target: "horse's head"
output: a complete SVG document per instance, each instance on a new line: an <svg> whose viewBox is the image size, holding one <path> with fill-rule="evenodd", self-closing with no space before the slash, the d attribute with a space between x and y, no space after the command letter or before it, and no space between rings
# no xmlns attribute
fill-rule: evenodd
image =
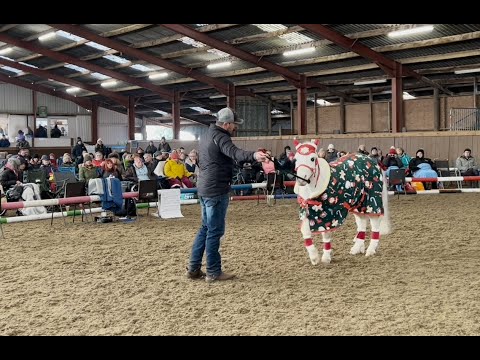
<svg viewBox="0 0 480 360"><path fill-rule="evenodd" d="M318 176L318 164L317 145L319 144L319 140L317 139L312 142L305 143L301 143L295 139L294 141L294 145L296 149L295 160L296 158L296 165L295 170L298 177L296 179L298 186L304 186L311 181L313 177Z"/></svg>
<svg viewBox="0 0 480 360"><path fill-rule="evenodd" d="M296 149L295 157L296 161L295 163L296 179L295 192L299 194L304 198L312 198L317 196L324 192L330 179L330 166L323 158L319 158L317 152L317 147L319 143L319 139L312 140L311 142L301 143L295 139L294 141L294 145Z"/></svg>

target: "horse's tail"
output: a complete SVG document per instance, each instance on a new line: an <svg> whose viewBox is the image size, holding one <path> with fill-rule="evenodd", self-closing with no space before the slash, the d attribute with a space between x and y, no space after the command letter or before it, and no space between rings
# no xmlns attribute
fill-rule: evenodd
<svg viewBox="0 0 480 360"><path fill-rule="evenodd" d="M383 183L382 196L382 200L384 211L383 219L382 219L380 227L380 233L381 235L385 235L390 234L392 230L389 212L388 201L388 194L387 179L385 171L382 170Z"/></svg>

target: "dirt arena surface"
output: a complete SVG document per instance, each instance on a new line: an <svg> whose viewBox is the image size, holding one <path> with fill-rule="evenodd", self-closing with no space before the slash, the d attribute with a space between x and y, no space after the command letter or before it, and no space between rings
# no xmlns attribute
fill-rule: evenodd
<svg viewBox="0 0 480 360"><path fill-rule="evenodd" d="M333 245L334 259L331 265L311 266L300 235L296 201L279 199L274 207L249 201L231 203L228 214L226 239L221 248L225 270L237 274L237 280L209 284L204 281L190 281L184 276L191 244L200 222L200 207L196 204L182 207L184 219L167 220L143 218L137 223L91 224L68 222L66 229L61 219L55 219L53 228L48 220L2 225L7 238L0 241L0 335L480 335L480 303L478 299L480 256L478 194L443 194L390 197L390 210L394 232L381 240L379 254L370 258L348 255L356 230L353 216L335 235ZM320 244L320 238L316 235L315 244Z"/></svg>

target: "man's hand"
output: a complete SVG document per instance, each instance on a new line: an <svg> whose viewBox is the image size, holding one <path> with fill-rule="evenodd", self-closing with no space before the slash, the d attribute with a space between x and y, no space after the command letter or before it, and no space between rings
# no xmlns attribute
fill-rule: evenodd
<svg viewBox="0 0 480 360"><path fill-rule="evenodd" d="M258 151L254 153L254 157L256 161L261 162L265 162L267 158L267 154L265 152L261 151Z"/></svg>

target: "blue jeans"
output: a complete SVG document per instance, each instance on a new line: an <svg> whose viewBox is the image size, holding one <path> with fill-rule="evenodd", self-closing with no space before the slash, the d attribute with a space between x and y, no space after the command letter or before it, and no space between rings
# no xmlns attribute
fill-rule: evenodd
<svg viewBox="0 0 480 360"><path fill-rule="evenodd" d="M227 194L211 197L200 197L200 201L202 212L202 224L197 234L192 247L189 266L190 271L196 271L201 268L203 253L206 252L206 271L209 276L217 276L222 273L221 262L221 256L219 252L220 242L220 238L224 235L225 229L225 222L226 214L229 202L229 195Z"/></svg>

